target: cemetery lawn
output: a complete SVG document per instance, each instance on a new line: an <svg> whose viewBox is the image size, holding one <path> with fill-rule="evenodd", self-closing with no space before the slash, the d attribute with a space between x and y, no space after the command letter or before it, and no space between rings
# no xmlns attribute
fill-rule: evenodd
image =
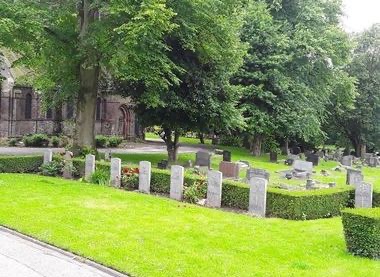
<svg viewBox="0 0 380 277"><path fill-rule="evenodd" d="M291 167L284 165L285 156L279 156L279 163L270 163L268 153L260 157L255 157L250 154L248 150L240 148L234 147L216 146L220 149L232 151L232 161L234 162L242 160L250 162L253 167L267 170L271 174L269 186L277 186L281 184L294 185L303 185L307 182L304 180L291 180L289 181L280 177L279 171L292 169ZM314 168L315 173L312 178L326 184L330 182L335 182L338 187L346 187L346 171L338 172L332 170L339 164L334 161L327 161L321 160L319 166ZM115 157L121 158L124 164L130 164L133 166L138 166L139 161L146 160L152 162L152 167L157 167L158 162L167 158L167 153L129 153L127 154L114 154ZM375 191L380 193L380 168L363 167L364 181L373 184ZM195 161L195 153L182 153L178 155L178 160L177 164L184 165L190 160ZM222 156L213 155L211 161L212 168L218 170L219 164L222 160ZM321 174L321 170L326 170L330 176L324 176ZM245 178L245 173L243 170L240 177Z"/></svg>
<svg viewBox="0 0 380 277"><path fill-rule="evenodd" d="M0 174L0 224L17 230L23 233L86 257L134 276L367 276L378 276L380 269L380 261L376 261L352 256L346 252L341 222L340 218L336 218L310 221L290 221L279 219L256 219L246 215L230 213L177 202L168 199L62 179L23 174Z"/></svg>

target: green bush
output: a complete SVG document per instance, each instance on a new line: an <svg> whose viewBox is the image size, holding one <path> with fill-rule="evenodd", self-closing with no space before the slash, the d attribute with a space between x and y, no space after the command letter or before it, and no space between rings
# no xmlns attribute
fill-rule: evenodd
<svg viewBox="0 0 380 277"><path fill-rule="evenodd" d="M108 147L115 148L117 147L122 143L123 139L122 137L115 136L111 136L107 138L107 141Z"/></svg>
<svg viewBox="0 0 380 277"><path fill-rule="evenodd" d="M220 145L228 146L241 147L242 147L243 143L243 141L240 136L230 134L232 135L221 135L220 138L220 142L219 140Z"/></svg>
<svg viewBox="0 0 380 277"><path fill-rule="evenodd" d="M41 165L40 170L43 176L51 176L53 177L60 176L62 172L63 168L64 165L63 165L62 161L58 161L54 160L53 161L47 164L45 164Z"/></svg>
<svg viewBox="0 0 380 277"><path fill-rule="evenodd" d="M189 184L185 182L184 193L184 201L187 202L192 203L196 203L200 200L206 198L207 194L207 183L206 179L202 178L204 179L193 179L193 181L189 186Z"/></svg>
<svg viewBox="0 0 380 277"><path fill-rule="evenodd" d="M75 169L75 173L74 177L79 178L84 176L85 174L85 160L78 158L74 158L73 161L73 166ZM110 163L98 161L96 161L96 170L100 170L110 172Z"/></svg>
<svg viewBox="0 0 380 277"><path fill-rule="evenodd" d="M95 139L96 141L96 147L99 148L103 148L107 147L108 142L108 138L106 136L102 135L97 135Z"/></svg>
<svg viewBox="0 0 380 277"><path fill-rule="evenodd" d="M59 147L60 143L60 138L56 136L52 136L54 137L51 137L50 142L53 147Z"/></svg>
<svg viewBox="0 0 380 277"><path fill-rule="evenodd" d="M43 134L35 134L31 135L28 135L23 137L23 142L26 147L47 147L49 143L49 139L47 135Z"/></svg>
<svg viewBox="0 0 380 277"><path fill-rule="evenodd" d="M9 146L13 147L17 145L18 141L16 138L11 138L13 139L10 139L8 143L9 145Z"/></svg>
<svg viewBox="0 0 380 277"><path fill-rule="evenodd" d="M348 188L340 189L340 188L324 190L310 191L286 191L269 187L267 195L267 216L296 220L307 220L330 217L339 215L342 209L353 205L352 201L353 197L353 188ZM231 181L224 181L222 189L222 205L229 207L243 209L248 209L249 203L249 189L248 185Z"/></svg>
<svg viewBox="0 0 380 277"><path fill-rule="evenodd" d="M43 157L41 156L0 156L0 172L5 173L34 173L39 172L40 167L43 163Z"/></svg>
<svg viewBox="0 0 380 277"><path fill-rule="evenodd" d="M376 259L380 259L380 208L375 208L371 209L347 209L342 212L342 220L344 229L344 233L347 247L348 251L352 254Z"/></svg>
<svg viewBox="0 0 380 277"><path fill-rule="evenodd" d="M103 169L98 169L100 170L97 170L91 175L90 182L94 184L103 185L107 185L109 184L110 176L110 171L107 171Z"/></svg>
<svg viewBox="0 0 380 277"><path fill-rule="evenodd" d="M373 207L380 207L380 192L378 192L374 191L373 194Z"/></svg>

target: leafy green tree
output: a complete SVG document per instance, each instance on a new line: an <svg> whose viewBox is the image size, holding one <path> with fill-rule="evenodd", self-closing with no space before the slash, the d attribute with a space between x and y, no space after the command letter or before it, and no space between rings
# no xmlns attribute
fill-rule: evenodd
<svg viewBox="0 0 380 277"><path fill-rule="evenodd" d="M239 96L236 90L229 83L229 79L242 63L242 58L245 52L245 46L240 42L239 33L241 26L241 7L238 1L225 0L221 1L205 0L174 0L168 1L168 5L176 14L172 21L177 27L166 37L166 41L171 50L168 56L171 62L181 69L174 75L180 82L172 84L160 94L160 103L153 105L145 99L150 99L150 93L144 90L144 82L130 83L126 90L136 103L136 110L141 123L145 126L161 126L160 134L166 144L170 162L177 160L179 136L188 131L197 131L201 132L209 130L227 131L242 125L242 117L236 108L236 104Z"/></svg>
<svg viewBox="0 0 380 277"><path fill-rule="evenodd" d="M177 27L172 20L175 14L167 5L165 0L112 0L108 1L86 0L67 0L63 1L49 0L0 0L0 47L7 47L19 55L19 62L34 70L35 77L34 85L44 93L49 103L76 99L76 123L75 146L79 148L86 146L95 147L94 132L96 100L101 77L110 75L118 79L138 80L144 82L145 90L150 92L149 103L159 102L158 96L171 85L179 83L175 73L179 70L167 55L170 49L164 38Z"/></svg>
<svg viewBox="0 0 380 277"><path fill-rule="evenodd" d="M380 118L380 24L375 24L368 30L353 37L356 43L352 62L348 68L348 72L356 78L357 97L353 105L340 107L335 105L331 124L334 128L334 132L340 132L342 138L346 138L354 148L357 156L363 156L366 152L366 146L372 149L380 147L380 126L379 122Z"/></svg>

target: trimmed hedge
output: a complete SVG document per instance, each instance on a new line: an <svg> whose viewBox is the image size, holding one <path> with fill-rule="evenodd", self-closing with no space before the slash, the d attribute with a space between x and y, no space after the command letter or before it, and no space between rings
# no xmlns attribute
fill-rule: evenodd
<svg viewBox="0 0 380 277"><path fill-rule="evenodd" d="M380 207L380 192L373 191L373 207Z"/></svg>
<svg viewBox="0 0 380 277"><path fill-rule="evenodd" d="M340 188L324 190L308 191L287 191L273 188L269 188L267 194L267 216L296 220L307 220L330 217L339 216L342 209L353 206L354 190L349 187L341 189ZM236 208L247 210L249 205L249 188L247 184L230 181L224 181L222 189L222 205L227 207Z"/></svg>
<svg viewBox="0 0 380 277"><path fill-rule="evenodd" d="M375 208L371 209L347 209L342 212L342 219L344 230L344 232L347 248L349 252L355 255L377 259L380 259L380 208Z"/></svg>
<svg viewBox="0 0 380 277"><path fill-rule="evenodd" d="M39 172L39 169L43 163L43 156L39 156L35 155L36 156L0 156L0 172L3 173L34 173Z"/></svg>
<svg viewBox="0 0 380 277"><path fill-rule="evenodd" d="M77 158L74 158L73 161L73 165L75 169L75 177L79 178L84 176L85 174L85 160ZM110 163L106 162L98 161L96 161L96 169L99 169L105 171L110 171L111 168Z"/></svg>

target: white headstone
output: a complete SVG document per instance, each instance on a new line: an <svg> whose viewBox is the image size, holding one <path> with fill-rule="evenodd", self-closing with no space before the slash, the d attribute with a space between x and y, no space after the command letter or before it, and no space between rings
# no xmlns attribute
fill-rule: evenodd
<svg viewBox="0 0 380 277"><path fill-rule="evenodd" d="M52 162L53 158L53 151L49 149L50 150L45 151L44 154L44 164L48 164Z"/></svg>
<svg viewBox="0 0 380 277"><path fill-rule="evenodd" d="M112 158L111 161L111 170L110 185L114 187L120 188L121 186L121 159L119 158Z"/></svg>
<svg viewBox="0 0 380 277"><path fill-rule="evenodd" d="M355 190L355 208L372 208L373 191L373 187L371 184L367 184L362 182L362 184L358 185Z"/></svg>
<svg viewBox="0 0 380 277"><path fill-rule="evenodd" d="M96 161L95 155L92 155L90 154L86 156L85 165L85 179L86 181L90 181L92 175L95 171L95 159Z"/></svg>
<svg viewBox="0 0 380 277"><path fill-rule="evenodd" d="M170 198L180 201L182 201L183 195L184 175L184 167L176 165L175 165L171 167L171 171L170 190Z"/></svg>
<svg viewBox="0 0 380 277"><path fill-rule="evenodd" d="M207 206L217 208L221 207L222 193L222 181L223 177L222 172L218 171L209 171L207 176L207 181L208 185L207 190Z"/></svg>
<svg viewBox="0 0 380 277"><path fill-rule="evenodd" d="M73 153L69 151L67 151L64 156L64 162L63 173L63 177L66 179L72 179L73 177L73 163L72 161Z"/></svg>
<svg viewBox="0 0 380 277"><path fill-rule="evenodd" d="M293 166L294 170L298 171L302 171L310 173L312 173L313 169L313 164L312 162L308 162L300 160L295 160Z"/></svg>
<svg viewBox="0 0 380 277"><path fill-rule="evenodd" d="M151 173L151 162L145 161L141 161L139 165L139 191L145 193L150 193Z"/></svg>
<svg viewBox="0 0 380 277"><path fill-rule="evenodd" d="M249 204L249 213L253 214L260 217L265 217L266 211L266 204L267 190L268 182L267 180L263 178L254 177L249 180L250 187Z"/></svg>

